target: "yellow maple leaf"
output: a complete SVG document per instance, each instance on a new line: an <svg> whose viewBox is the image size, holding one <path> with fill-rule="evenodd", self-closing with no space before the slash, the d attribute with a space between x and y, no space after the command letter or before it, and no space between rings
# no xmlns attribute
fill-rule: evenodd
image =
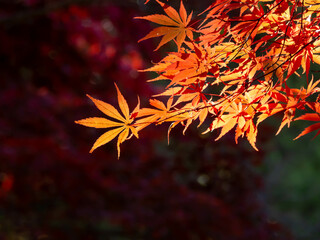
<svg viewBox="0 0 320 240"><path fill-rule="evenodd" d="M136 128L132 124L133 120L130 116L129 108L127 102L121 93L116 84L115 85L117 91L119 108L120 108L122 114L120 114L118 110L111 105L102 101L87 95L93 102L98 109L113 120L109 119L100 117L92 117L76 121L74 122L88 127L101 128L112 128L106 132L99 137L94 144L89 153L91 153L97 148L111 141L118 136L117 146L118 156L119 159L120 155L120 144L132 136L128 136L130 132L138 138L138 132ZM133 112L138 111L139 107L139 102L137 106Z"/></svg>
<svg viewBox="0 0 320 240"><path fill-rule="evenodd" d="M151 38L163 36L160 42L155 51L168 42L175 38L178 49L179 50L186 37L189 37L189 39L193 40L193 36L192 29L189 25L192 16L192 12L189 17L181 0L179 14L175 9L168 5L157 0L157 2L161 5L167 16L162 14L156 14L143 17L137 17L134 19L142 19L150 21L164 26L162 26L154 29L144 37L138 42Z"/></svg>

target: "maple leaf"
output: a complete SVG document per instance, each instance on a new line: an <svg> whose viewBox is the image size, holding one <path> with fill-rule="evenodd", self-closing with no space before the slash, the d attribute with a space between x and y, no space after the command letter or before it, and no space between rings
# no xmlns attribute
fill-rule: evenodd
<svg viewBox="0 0 320 240"><path fill-rule="evenodd" d="M139 40L139 42L150 38L158 37L163 36L158 46L154 51L158 50L162 46L171 40L175 39L179 51L182 44L185 40L186 36L193 41L193 32L192 34L193 29L189 26L188 26L192 17L192 13L188 16L185 8L181 0L179 14L175 9L168 5L157 0L158 3L160 4L167 15L159 14L150 15L143 17L135 17L135 19L142 19L150 21L158 24L163 26L156 28L146 35L146 36Z"/></svg>
<svg viewBox="0 0 320 240"><path fill-rule="evenodd" d="M295 140L301 137L302 136L307 134L313 131L318 130L314 138L320 134L320 103L318 102L316 102L311 108L317 112L315 113L308 113L301 116L295 119L295 121L298 120L317 121L318 123L313 124L304 129L304 131L303 131L295 138L293 139Z"/></svg>
<svg viewBox="0 0 320 240"><path fill-rule="evenodd" d="M315 136L315 137L319 135L320 134L320 119L319 114L316 119L315 116L316 118L315 114L313 117L311 114L306 114L300 117L295 120L306 120L315 121L319 121L318 123L313 124L309 126L303 131L295 138L293 139L295 140L301 137L302 136L307 134L313 131L318 130ZM311 120L307 118L313 118L317 120Z"/></svg>
<svg viewBox="0 0 320 240"><path fill-rule="evenodd" d="M217 141L233 128L236 127L236 131L235 140L237 144L237 139L245 134L249 142L254 149L258 151L255 145L257 132L257 129L253 122L254 111L253 111L247 106L242 104L242 102L236 103L236 101L232 101L227 107L227 108L223 111L227 113L215 118L208 129L202 134L204 134L215 129L221 128L220 134L215 140Z"/></svg>
<svg viewBox="0 0 320 240"><path fill-rule="evenodd" d="M118 136L117 146L118 156L119 159L120 155L120 144L129 138L130 138L129 134L130 132L138 138L138 132L132 123L134 119L131 116L135 115L133 114L130 115L128 106L127 102L121 93L116 84L115 85L117 91L119 107L122 113L121 115L118 110L111 105L102 101L87 95L93 102L98 109L106 115L112 119L112 120L100 117L92 117L76 121L74 122L88 127L101 128L111 128L97 139L90 151L91 153L97 148L111 141ZM133 113L137 112L139 109L139 101L138 104Z"/></svg>

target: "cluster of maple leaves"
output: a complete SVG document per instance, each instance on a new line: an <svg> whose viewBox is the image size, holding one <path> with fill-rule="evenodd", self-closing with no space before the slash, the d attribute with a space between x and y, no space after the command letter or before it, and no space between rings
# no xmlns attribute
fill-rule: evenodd
<svg viewBox="0 0 320 240"><path fill-rule="evenodd" d="M166 14L156 14L137 18L150 21L160 25L139 41L161 36L160 42L155 50L172 41L176 44L176 51L170 52L161 61L142 71L157 73L157 77L148 81L165 81L166 88L149 101L152 107L140 108L140 101L131 113L128 104L116 85L120 112L111 105L89 96L94 103L108 118L92 117L75 122L90 127L109 129L94 144L91 151L117 137L118 158L120 154L120 144L133 136L138 137L139 131L151 124L171 123L168 133L179 124L184 125L184 131L194 122L198 121L198 127L207 123L204 133L220 129L219 139L231 130L235 128L235 142L240 137L246 137L254 149L258 150L256 146L257 128L259 124L269 117L277 113L284 114L277 134L285 126L296 120L307 120L316 122L305 129L297 138L317 129L320 134L320 108L318 94L319 76L310 74L310 63L320 64L320 0L277 0L273 1L259 0L246 1L216 0L207 9L193 19L193 13L188 14L181 0L179 12L166 3L157 0ZM293 73L301 79L300 88L290 87ZM296 110L309 112L296 118Z"/></svg>
<svg viewBox="0 0 320 240"><path fill-rule="evenodd" d="M144 41L137 46L138 39L151 30L148 21L130 21L134 16L141 15L135 1L127 7L122 6L124 2L96 1L57 1L70 3L69 7L38 14L53 3L48 0L23 0L19 1L3 1L0 11L1 18L8 16L5 24L1 19L0 58L4 60L0 66L1 77L0 104L6 111L0 121L0 170L0 239L7 239L160 239L236 239L240 240L257 239L291 239L287 229L271 217L261 196L264 192L264 181L251 166L260 163L265 150L258 152L236 145L229 133L212 148L208 142L209 134L204 137L188 128L188 136L173 136L170 148L162 141L166 123L155 128L150 127L139 133L140 139L133 138L122 146L121 161L116 161L116 147L108 146L96 152L94 159L88 155L88 142L93 133L103 129L81 128L73 123L74 119L80 119L85 114L92 117L95 110L83 96L85 92L99 99L104 98L114 102L114 78L131 108L136 106L136 93L142 100L155 93L151 84L145 84L146 73L132 74L134 68L142 69L147 65L151 56L155 59L160 51L153 54L154 45L152 41ZM272 132L266 123L258 128L266 133L259 139L260 144L267 143ZM188 9L197 9L198 0L187 0ZM105 117L114 122L120 122L113 118ZM122 116L121 109L116 108Z"/></svg>

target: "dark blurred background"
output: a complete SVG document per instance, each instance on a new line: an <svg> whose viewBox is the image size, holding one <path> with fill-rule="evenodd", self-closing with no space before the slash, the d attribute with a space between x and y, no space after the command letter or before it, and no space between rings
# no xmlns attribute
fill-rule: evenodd
<svg viewBox="0 0 320 240"><path fill-rule="evenodd" d="M137 72L160 60L168 49L162 48L161 52L154 52L156 41L136 42L153 28L147 21L133 20L135 16L160 13L161 9L151 1L147 6L142 1L88 0L0 0L0 104L1 108L0 127L0 240L63 239L91 240L168 239L198 240L303 239L320 239L320 189L319 185L320 153L317 140L312 142L308 137L296 142L291 141L304 126L296 125L291 130L284 130L280 136L274 137L278 123L276 118L259 128L260 133L257 145L261 150L256 153L245 140L235 145L233 132L217 142L213 141L216 135L201 135L197 129L191 128L184 137L178 127L172 132L171 143L167 146L166 133L168 126L151 126L141 132L139 140L132 139L122 144L121 160L117 160L115 142L110 143L89 154L92 144L103 131L76 125L73 121L88 117L102 115L86 97L86 93L112 104L116 104L115 81L132 109L136 104L138 94L143 106L147 106L147 99L159 91L160 86L145 83L150 76ZM185 4L187 9L197 14L205 9L211 1L187 0ZM170 1L177 7L180 1Z"/></svg>

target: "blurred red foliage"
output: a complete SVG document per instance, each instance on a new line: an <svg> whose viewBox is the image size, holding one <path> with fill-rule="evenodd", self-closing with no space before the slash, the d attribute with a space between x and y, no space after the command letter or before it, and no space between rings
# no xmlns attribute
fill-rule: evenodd
<svg viewBox="0 0 320 240"><path fill-rule="evenodd" d="M108 102L116 102L113 81L117 83L128 100L136 103L136 94L149 97L156 91L144 82L148 77L136 71L149 65L150 59L157 61L161 56L154 56L152 40L138 45L137 41L151 29L147 22L132 20L134 16L142 15L137 5L131 4L103 3L67 6L47 12L45 7L50 1L32 0L4 3L0 10L0 74L1 78L0 101L2 112L0 120L0 239L135 239L220 239L224 240L275 239L291 239L290 234L278 224L268 220L263 197L263 182L261 177L254 172L253 165L260 162L263 154L254 152L245 146L235 146L234 141L229 139L216 143L191 130L185 136L173 135L170 147L166 146L165 131L155 131L152 127L144 131L138 143L135 139L122 145L122 157L120 161L116 160L116 147L111 145L102 147L91 155L88 152L97 132L75 125L74 120L98 114L84 95L88 93ZM188 2L192 8L193 1Z"/></svg>

